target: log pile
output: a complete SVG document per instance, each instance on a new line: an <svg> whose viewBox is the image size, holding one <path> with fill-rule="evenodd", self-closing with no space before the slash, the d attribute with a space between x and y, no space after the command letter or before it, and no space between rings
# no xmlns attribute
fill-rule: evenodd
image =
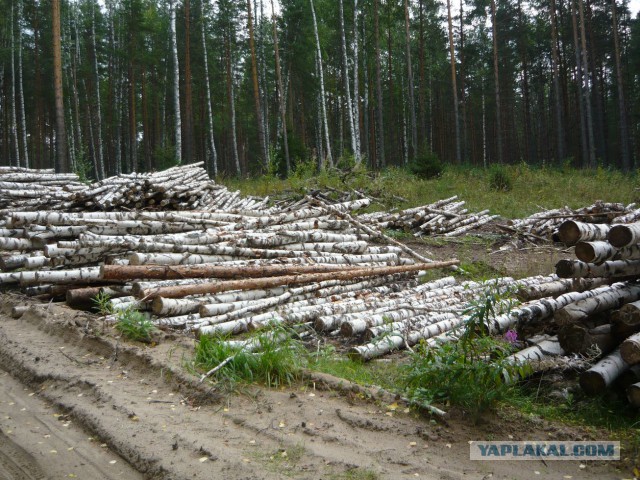
<svg viewBox="0 0 640 480"><path fill-rule="evenodd" d="M87 186L80 182L77 174L56 174L53 169L38 170L15 167L0 167L0 209L7 211L14 209L37 209L46 208L63 210L71 207L70 198L73 193L84 190Z"/></svg>
<svg viewBox="0 0 640 480"><path fill-rule="evenodd" d="M77 174L57 174L52 170L31 170L12 167L1 167L0 172L0 209L23 211L50 210L86 212L86 211L143 210L205 210L216 209L228 211L234 210L261 211L268 213L268 198L242 197L239 191L232 192L210 179L200 163L174 167L161 172L121 174L92 184L80 183Z"/></svg>
<svg viewBox="0 0 640 480"><path fill-rule="evenodd" d="M640 380L632 370L640 370L640 344L640 223L620 223L624 220L636 218L635 210L630 214L613 216L605 223L581 222L574 219L566 220L557 227L557 236L568 246L574 246L577 259L563 259L555 266L559 282L570 282L582 285L583 291L540 300L532 306L521 308L518 317L521 327L544 314L543 318L552 316L552 321L546 324L548 332L558 335L552 338L557 344L556 353L599 360L580 375L580 387L589 395L600 394L610 387L624 382L630 401L640 407L640 398L637 394ZM636 380L629 383L629 377Z"/></svg>
<svg viewBox="0 0 640 480"><path fill-rule="evenodd" d="M450 237L460 236L489 223L496 219L498 215L490 215L488 210L477 212L470 212L465 206L465 201L459 200L457 195L434 203L400 211L395 213L383 212L378 212L363 214L358 217L359 221L384 229L394 229L413 232L414 236L419 237L429 235L440 235Z"/></svg>
<svg viewBox="0 0 640 480"><path fill-rule="evenodd" d="M566 206L562 208L537 212L526 218L513 220L501 226L505 230L538 240L557 241L564 241L558 237L558 230L562 223L568 220L589 224L601 224L624 223L632 222L640 219L640 209L637 209L635 204L608 203L601 201L597 201L592 205L577 209L571 209Z"/></svg>

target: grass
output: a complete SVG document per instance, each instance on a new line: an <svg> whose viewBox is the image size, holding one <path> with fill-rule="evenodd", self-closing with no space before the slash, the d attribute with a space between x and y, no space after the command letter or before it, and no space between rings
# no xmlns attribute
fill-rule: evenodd
<svg viewBox="0 0 640 480"><path fill-rule="evenodd" d="M533 167L523 164L505 166L501 169L511 182L512 187L509 191L497 190L491 186L491 171L476 167L464 166L447 166L439 179L422 180L403 169L390 168L382 172L367 172L363 170L356 170L348 174L335 171L324 171L317 173L307 169L284 180L271 176L248 179L229 179L224 182L231 188L239 188L244 194L277 196L286 192L301 196L310 189L330 187L342 190L358 189L384 201L384 208L405 208L429 203L455 195L466 201L468 208L477 211L487 209L506 218L522 218L544 209L564 207L577 208L589 205L600 199L610 202L631 203L639 198L635 189L638 185L638 173L630 175L607 169L586 170ZM399 202L395 196L404 197L407 202ZM382 205L374 205L373 209L382 209Z"/></svg>
<svg viewBox="0 0 640 480"><path fill-rule="evenodd" d="M131 309L127 309L116 314L118 319L114 327L118 331L124 336L130 340L139 341L146 343L151 343L153 334L156 330L156 329L152 322L146 317L144 313Z"/></svg>

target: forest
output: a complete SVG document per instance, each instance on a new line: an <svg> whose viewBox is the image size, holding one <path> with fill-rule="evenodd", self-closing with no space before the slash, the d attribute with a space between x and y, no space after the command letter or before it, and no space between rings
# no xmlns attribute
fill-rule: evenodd
<svg viewBox="0 0 640 480"><path fill-rule="evenodd" d="M640 155L640 17L633 18L626 0L445 0L78 0L4 0L0 25L0 164L72 172L95 179L135 171L150 171L203 160L210 175L243 176L267 173L285 176L299 168L363 165L375 170L390 166L523 164L633 170Z"/></svg>

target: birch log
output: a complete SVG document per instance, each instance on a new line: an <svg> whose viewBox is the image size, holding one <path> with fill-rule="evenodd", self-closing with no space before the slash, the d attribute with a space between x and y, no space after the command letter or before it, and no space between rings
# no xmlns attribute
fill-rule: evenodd
<svg viewBox="0 0 640 480"><path fill-rule="evenodd" d="M558 229L559 240L569 246L575 245L580 241L605 240L611 226L605 224L583 223L572 220L568 220L563 222Z"/></svg>
<svg viewBox="0 0 640 480"><path fill-rule="evenodd" d="M578 301L568 305L555 313L554 318L560 326L578 322L586 318L591 315L613 309L618 308L624 304L640 299L640 285L634 284L626 284L619 288L612 288L595 296Z"/></svg>
<svg viewBox="0 0 640 480"><path fill-rule="evenodd" d="M525 364L543 361L550 357L559 356L563 355L564 351L556 335L552 337L545 337L532 346L524 349L506 358L505 360L510 363L517 364Z"/></svg>
<svg viewBox="0 0 640 480"><path fill-rule="evenodd" d="M635 406L636 408L640 408L640 382L630 385L627 389L627 397L631 405Z"/></svg>
<svg viewBox="0 0 640 480"><path fill-rule="evenodd" d="M596 395L604 392L629 366L623 359L619 349L613 352L601 360L595 365L580 375L579 381L580 385L584 392L590 395Z"/></svg>
<svg viewBox="0 0 640 480"><path fill-rule="evenodd" d="M561 328L558 333L558 338L561 346L566 352L587 355L593 352L596 346L601 354L606 354L612 351L618 344L618 343L612 332L611 325L607 324L592 328L588 328L582 325L574 324L570 324Z"/></svg>
<svg viewBox="0 0 640 480"><path fill-rule="evenodd" d="M615 248L620 248L640 243L640 221L639 223L614 225L608 233L607 239Z"/></svg>
<svg viewBox="0 0 640 480"><path fill-rule="evenodd" d="M587 263L577 260L560 260L556 265L556 274L561 278L607 277L608 278L640 275L640 260L620 260L606 261L599 265Z"/></svg>
<svg viewBox="0 0 640 480"><path fill-rule="evenodd" d="M620 346L620 352L623 359L626 363L630 365L634 365L640 363L640 333L636 333L625 340Z"/></svg>
<svg viewBox="0 0 640 480"><path fill-rule="evenodd" d="M618 310L613 313L611 318L612 330L613 334L621 341L640 330L640 301L626 303Z"/></svg>

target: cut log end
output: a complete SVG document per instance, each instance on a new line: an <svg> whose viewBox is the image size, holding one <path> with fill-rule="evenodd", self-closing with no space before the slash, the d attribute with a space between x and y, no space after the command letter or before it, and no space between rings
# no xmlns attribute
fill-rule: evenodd
<svg viewBox="0 0 640 480"><path fill-rule="evenodd" d="M605 380L602 375L597 372L591 371L589 370L584 372L580 375L579 382L582 389L586 394L591 395L597 395L605 391L607 385Z"/></svg>
<svg viewBox="0 0 640 480"><path fill-rule="evenodd" d="M633 235L631 231L627 225L616 225L611 228L608 234L607 239L613 246L617 248L621 248L626 246L632 243L633 239Z"/></svg>
<svg viewBox="0 0 640 480"><path fill-rule="evenodd" d="M561 242L569 246L575 245L580 239L580 230L576 222L572 220L567 220L561 224L558 230L558 236Z"/></svg>
<svg viewBox="0 0 640 480"><path fill-rule="evenodd" d="M596 253L594 247L591 243L587 242L578 242L575 247L575 254L578 259L587 263L593 263L596 257Z"/></svg>

